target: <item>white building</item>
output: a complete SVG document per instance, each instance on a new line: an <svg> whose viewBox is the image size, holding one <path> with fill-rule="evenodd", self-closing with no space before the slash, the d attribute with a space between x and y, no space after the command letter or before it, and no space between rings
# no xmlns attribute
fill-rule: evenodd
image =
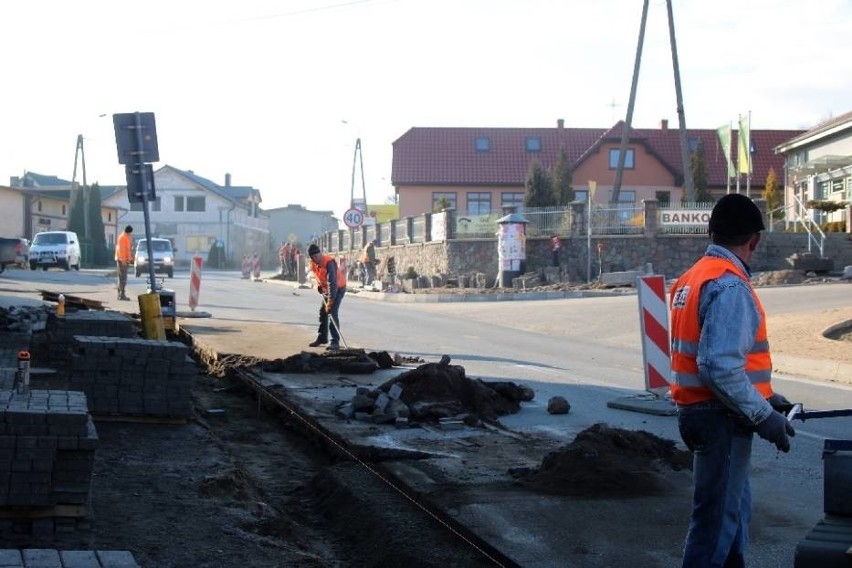
<svg viewBox="0 0 852 568"><path fill-rule="evenodd" d="M224 185L219 185L188 170L184 171L166 164L154 172L156 199L149 203L150 213L151 237L169 238L176 249L176 258L179 265L188 265L192 257L200 255L206 263L211 249L216 242L221 243L226 264L231 267L239 265L243 255L258 252L267 266L277 263L277 247L270 239L268 216L260 210L260 191L250 186L232 186L230 174L225 174ZM145 237L144 217L141 203L130 203L126 190L120 190L104 199L104 204L119 208L118 228L132 225L134 239Z"/></svg>

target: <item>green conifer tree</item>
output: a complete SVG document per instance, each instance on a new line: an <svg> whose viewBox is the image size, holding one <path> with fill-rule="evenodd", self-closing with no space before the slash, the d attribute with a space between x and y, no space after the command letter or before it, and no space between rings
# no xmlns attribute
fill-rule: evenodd
<svg viewBox="0 0 852 568"><path fill-rule="evenodd" d="M551 207L556 205L556 200L553 188L553 182L550 175L546 169L545 170L537 159L531 163L530 168L525 184L524 207Z"/></svg>

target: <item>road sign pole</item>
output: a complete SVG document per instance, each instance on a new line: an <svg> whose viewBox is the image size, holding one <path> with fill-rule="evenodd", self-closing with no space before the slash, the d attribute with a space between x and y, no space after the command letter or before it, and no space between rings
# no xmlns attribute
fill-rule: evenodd
<svg viewBox="0 0 852 568"><path fill-rule="evenodd" d="M157 290L155 275L155 267L149 208L149 193L147 189L149 186L147 178L148 173L144 165L143 139L141 114L137 111L134 116L135 120L136 139L138 151L136 162L140 170L140 175L142 179L142 203L146 242L149 274L150 290L153 292Z"/></svg>

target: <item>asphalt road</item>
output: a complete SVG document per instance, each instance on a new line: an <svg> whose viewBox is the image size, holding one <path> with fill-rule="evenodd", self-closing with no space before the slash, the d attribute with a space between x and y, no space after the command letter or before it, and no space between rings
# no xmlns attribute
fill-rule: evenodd
<svg viewBox="0 0 852 568"><path fill-rule="evenodd" d="M555 393L567 397L574 407L570 420L545 425L528 420L524 412L503 421L512 429L540 431L550 428L552 436L567 439L595 422L605 421L615 426L645 430L679 441L675 419L604 408L607 400L640 392L644 389L637 296L536 301L441 303L394 303L369 300L366 293L351 292L340 307L344 337L350 346L416 355L431 361L447 354L471 376L515 380L534 387L538 409ZM762 441L755 442L753 483L757 522L794 526L781 553L777 543L753 542L761 566L776 566L781 558L789 558L789 547L803 526L811 526L822 517L822 447L826 438L848 438L852 429L852 417L796 422L797 433L791 453L784 456ZM297 289L280 282L247 282L237 272L204 272L198 309L212 314L212 320L284 326L303 336L305 345L314 337L319 297L312 289ZM112 281L97 271L66 272L9 270L0 277L0 297L4 304L36 299L32 291L42 288L106 301L111 308L136 311L135 304L116 301ZM763 288L759 292L769 316L848 307L849 286L840 285ZM778 374L774 379L775 389L808 408L852 408L852 387ZM165 284L177 292L178 310L187 310L188 273L180 272ZM144 280L131 278L129 289L131 296L145 291ZM251 340L261 343L267 340L260 334Z"/></svg>

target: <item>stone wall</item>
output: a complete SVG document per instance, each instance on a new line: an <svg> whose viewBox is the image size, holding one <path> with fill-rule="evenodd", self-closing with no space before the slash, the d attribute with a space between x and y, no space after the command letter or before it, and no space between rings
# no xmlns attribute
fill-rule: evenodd
<svg viewBox="0 0 852 568"><path fill-rule="evenodd" d="M708 235L660 235L649 237L641 235L619 236L594 236L591 240L591 279L596 279L599 271L610 272L636 269L651 263L654 272L670 278L678 276L701 256L709 243ZM477 273L485 273L489 282L493 282L498 273L497 238L486 239L452 240L377 247L377 256L381 261L378 272L380 278L387 275L387 258L394 257L397 274L404 274L410 265L421 276L445 274L453 277ZM752 264L753 271L779 270L793 268L786 259L794 254L808 252L808 235L803 233L765 232ZM587 273L587 239L583 236L563 238L560 262L570 282L585 282ZM832 259L835 272L852 263L852 240L849 235L841 233L827 233L823 255ZM548 237L527 239L527 271L539 271L552 264ZM357 252L334 254L345 256L351 267L361 254ZM820 251L814 247L811 251L818 256ZM599 258L598 244L602 245Z"/></svg>

